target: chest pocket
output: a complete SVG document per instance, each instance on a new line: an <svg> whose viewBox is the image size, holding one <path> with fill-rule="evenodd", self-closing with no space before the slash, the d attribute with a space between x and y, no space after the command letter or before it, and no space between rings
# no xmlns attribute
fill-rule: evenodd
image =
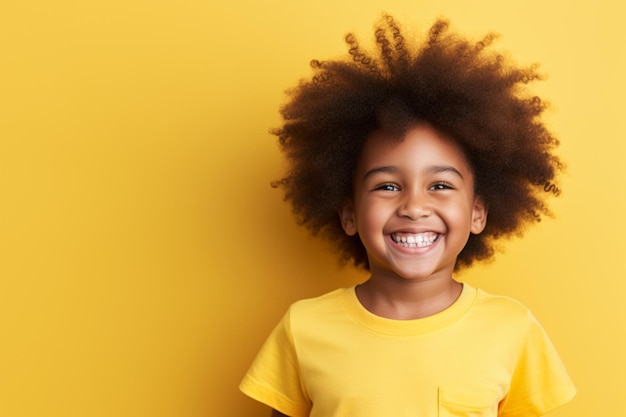
<svg viewBox="0 0 626 417"><path fill-rule="evenodd" d="M473 391L469 389L461 391L451 390L444 388L439 388L438 393L438 417L497 417L499 397L495 391Z"/></svg>

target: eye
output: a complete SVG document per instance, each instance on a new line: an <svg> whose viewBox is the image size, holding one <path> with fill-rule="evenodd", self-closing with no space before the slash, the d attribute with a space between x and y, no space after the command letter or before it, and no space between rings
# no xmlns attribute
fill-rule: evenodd
<svg viewBox="0 0 626 417"><path fill-rule="evenodd" d="M400 188L395 184L391 183L384 183L386 184L382 184L375 187L375 190L388 191L399 191Z"/></svg>
<svg viewBox="0 0 626 417"><path fill-rule="evenodd" d="M453 189L454 187L450 184L446 182L437 182L429 187L430 190L444 190Z"/></svg>

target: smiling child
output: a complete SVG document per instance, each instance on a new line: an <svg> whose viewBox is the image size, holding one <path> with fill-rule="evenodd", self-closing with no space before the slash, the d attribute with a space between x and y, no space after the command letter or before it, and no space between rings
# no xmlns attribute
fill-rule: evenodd
<svg viewBox="0 0 626 417"><path fill-rule="evenodd" d="M525 84L540 77L534 67L520 68L489 49L493 34L474 44L448 31L448 22L437 20L423 44L408 45L395 21L387 15L375 31L378 53L373 57L361 49L352 34L346 35L351 60L312 61L316 76L290 91L290 101L282 108L283 126L276 131L290 167L279 183L301 224L334 244L344 260L369 271L369 278L361 284L294 303L267 340L240 386L242 392L272 407L274 416L307 417L353 417L540 416L570 401L576 391L548 336L526 307L511 298L492 295L456 280L453 273L476 262L493 258L495 240L517 235L549 213L545 197L560 193L555 181L563 164L553 152L558 143L539 118L546 107L541 100L526 93Z"/></svg>

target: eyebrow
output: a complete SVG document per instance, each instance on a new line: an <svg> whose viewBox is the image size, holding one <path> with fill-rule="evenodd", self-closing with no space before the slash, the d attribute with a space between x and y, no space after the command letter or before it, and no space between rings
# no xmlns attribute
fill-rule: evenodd
<svg viewBox="0 0 626 417"><path fill-rule="evenodd" d="M435 174L449 172L454 174L458 176L463 180L464 178L460 171L452 166L444 165L436 165L428 167L425 173L431 174ZM394 166L384 166L371 169L364 174L363 179L364 181L371 176L380 173L394 173L398 171L398 168Z"/></svg>
<svg viewBox="0 0 626 417"><path fill-rule="evenodd" d="M429 167L428 172L434 174L448 172L454 173L462 179L464 179L464 178L460 171L452 166L431 166L433 167Z"/></svg>

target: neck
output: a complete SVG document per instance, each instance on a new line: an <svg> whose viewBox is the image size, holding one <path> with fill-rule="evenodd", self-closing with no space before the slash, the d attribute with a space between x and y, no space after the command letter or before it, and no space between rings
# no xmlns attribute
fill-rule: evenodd
<svg viewBox="0 0 626 417"><path fill-rule="evenodd" d="M357 296L362 305L373 314L390 319L404 320L424 318L440 312L451 306L459 296L462 289L462 285L450 277L433 279L422 281L413 281L409 280L395 281L382 280L372 277L367 281L356 288Z"/></svg>

